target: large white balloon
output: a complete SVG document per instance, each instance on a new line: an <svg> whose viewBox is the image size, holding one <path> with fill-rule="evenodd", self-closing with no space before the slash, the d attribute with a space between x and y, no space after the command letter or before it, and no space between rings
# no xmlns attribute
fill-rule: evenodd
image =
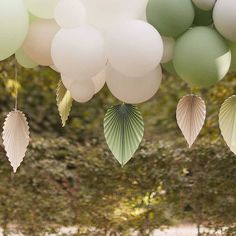
<svg viewBox="0 0 236 236"><path fill-rule="evenodd" d="M234 0L217 0L213 12L213 18L216 29L226 38L234 42L236 42L236 1Z"/></svg>
<svg viewBox="0 0 236 236"><path fill-rule="evenodd" d="M80 81L76 81L72 82L72 83L69 90L73 99L78 102L80 103L84 103L89 101L90 100L91 100L95 93L95 88L93 83L92 80L84 80Z"/></svg>
<svg viewBox="0 0 236 236"><path fill-rule="evenodd" d="M106 38L106 42L108 59L111 65L118 71L122 73L127 76L139 77L144 75L155 69L160 62L163 55L163 43L160 35L156 29L152 26L144 21L138 20L132 20L113 28L108 34Z"/></svg>
<svg viewBox="0 0 236 236"><path fill-rule="evenodd" d="M19 49L25 38L27 34L29 23L29 19L27 11L24 6L22 2L22 0L0 0L0 60L3 60L14 54L17 49Z"/></svg>
<svg viewBox="0 0 236 236"><path fill-rule="evenodd" d="M153 97L158 90L160 86L162 79L162 71L160 66L159 65L156 69L145 76L138 78L128 77L121 74L110 66L108 66L107 73L107 79L106 81L109 89L114 96L120 100L126 103L133 104L138 104L146 101Z"/></svg>
<svg viewBox="0 0 236 236"><path fill-rule="evenodd" d="M87 10L88 23L100 29L105 31L111 28L116 24L117 24L121 23L130 19L136 19L145 18L145 13L146 7L148 0L82 0Z"/></svg>
<svg viewBox="0 0 236 236"><path fill-rule="evenodd" d="M23 0L28 10L31 14L36 16L40 18L52 19L54 16L54 11L57 4L59 0ZM13 0L9 0L11 1Z"/></svg>
<svg viewBox="0 0 236 236"><path fill-rule="evenodd" d="M192 0L195 5L200 9L205 10L203 11L208 11L212 9L214 7L216 0Z"/></svg>
<svg viewBox="0 0 236 236"><path fill-rule="evenodd" d="M162 36L162 38L164 46L164 51L163 56L161 62L162 63L166 63L172 60L173 59L174 51L175 40L174 39L170 37L166 37Z"/></svg>
<svg viewBox="0 0 236 236"><path fill-rule="evenodd" d="M83 4L78 0L60 0L56 6L54 14L56 22L63 28L75 28L85 23L86 19L86 10Z"/></svg>
<svg viewBox="0 0 236 236"><path fill-rule="evenodd" d="M90 26L83 26L73 29L61 29L56 35L53 41L52 46L51 53L53 60L54 64L63 75L73 78L77 77L85 79L91 78L101 71L105 67L107 60L105 49L105 44L103 36L99 31L94 28Z"/></svg>
<svg viewBox="0 0 236 236"><path fill-rule="evenodd" d="M24 43L23 46L25 53L34 61L40 65L47 66L53 65L53 64L51 56L51 47L53 38L60 28L56 23L54 20L39 19L31 23L28 34Z"/></svg>

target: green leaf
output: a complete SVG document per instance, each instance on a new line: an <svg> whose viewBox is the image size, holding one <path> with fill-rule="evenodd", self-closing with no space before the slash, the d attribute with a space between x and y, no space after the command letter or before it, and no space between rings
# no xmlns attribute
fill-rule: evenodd
<svg viewBox="0 0 236 236"><path fill-rule="evenodd" d="M123 105L112 106L107 112L105 116L104 123L104 131L106 140L109 147L115 157L122 166L123 166L130 160L137 149L142 140L144 132L144 128L143 119L141 114L137 107L132 105L122 104Z"/></svg>
<svg viewBox="0 0 236 236"><path fill-rule="evenodd" d="M226 100L221 107L219 115L219 122L221 133L225 141L229 147L231 151L235 154L236 154L236 96L234 95Z"/></svg>
<svg viewBox="0 0 236 236"><path fill-rule="evenodd" d="M56 95L57 99L57 104L59 113L62 121L62 124L63 128L66 124L66 120L67 121L70 114L71 108L72 108L72 104L73 100L69 91L66 89L61 80L60 80L58 84Z"/></svg>

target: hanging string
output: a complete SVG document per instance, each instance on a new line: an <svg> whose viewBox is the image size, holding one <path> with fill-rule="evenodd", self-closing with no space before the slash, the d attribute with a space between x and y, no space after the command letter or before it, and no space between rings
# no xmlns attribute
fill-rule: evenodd
<svg viewBox="0 0 236 236"><path fill-rule="evenodd" d="M16 63L15 65L15 110L19 109L18 108L18 69Z"/></svg>

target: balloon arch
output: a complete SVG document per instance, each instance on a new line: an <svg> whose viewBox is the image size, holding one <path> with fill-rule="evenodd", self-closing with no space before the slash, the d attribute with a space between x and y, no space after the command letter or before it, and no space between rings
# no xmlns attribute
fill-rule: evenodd
<svg viewBox="0 0 236 236"><path fill-rule="evenodd" d="M122 166L130 160L142 140L144 129L143 118L136 105L150 100L158 90L161 84L163 68L168 72L182 79L192 88L208 88L224 78L229 71L236 71L236 0L230 0L100 0L0 0L0 61L14 55L18 63L25 68L33 68L39 65L50 67L62 75L57 90L57 102L63 125L65 124L70 112L73 100L80 103L87 102L107 84L110 92L123 103L112 107L106 113L104 121L104 131L107 143L115 157ZM29 143L29 128L26 117L17 107L7 115L3 130L3 143L12 166L15 172L23 159ZM176 114L177 122L190 148L196 139L204 124L206 113L206 107L202 98L195 94L189 94L182 98L178 104ZM222 135L230 149L236 154L236 96L232 96L222 105L219 116L219 123Z"/></svg>

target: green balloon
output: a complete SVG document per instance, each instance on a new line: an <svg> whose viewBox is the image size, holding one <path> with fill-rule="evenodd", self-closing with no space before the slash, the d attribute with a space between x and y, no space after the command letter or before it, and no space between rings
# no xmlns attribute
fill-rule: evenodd
<svg viewBox="0 0 236 236"><path fill-rule="evenodd" d="M231 52L231 63L230 70L236 72L236 43L229 41L228 40L228 44L230 48Z"/></svg>
<svg viewBox="0 0 236 236"><path fill-rule="evenodd" d="M189 30L177 40L175 47L173 63L176 71L178 75L193 87L207 87L212 85L223 79L229 70L231 61L231 54L229 48L227 44L221 36L214 30L208 27L201 26Z"/></svg>
<svg viewBox="0 0 236 236"><path fill-rule="evenodd" d="M33 62L25 53L23 49L24 48L20 48L15 54L16 59L19 64L25 68L33 68L38 66L37 63Z"/></svg>
<svg viewBox="0 0 236 236"><path fill-rule="evenodd" d="M22 0L0 0L0 60L3 60L14 54L16 51L22 44L27 34L29 25L28 13L23 4Z"/></svg>
<svg viewBox="0 0 236 236"><path fill-rule="evenodd" d="M205 11L200 9L195 6L194 5L195 12L195 16L193 24L197 26L208 26L212 24L213 23L213 19L212 14L213 11Z"/></svg>
<svg viewBox="0 0 236 236"><path fill-rule="evenodd" d="M177 74L173 64L173 61L172 60L166 63L161 64L162 68L171 75L176 76L174 77L178 77L178 74Z"/></svg>
<svg viewBox="0 0 236 236"><path fill-rule="evenodd" d="M154 26L159 32L162 35L170 37L176 37L180 35L186 31L192 24L194 19L194 8L191 0L149 0L146 11L147 17L148 22Z"/></svg>

